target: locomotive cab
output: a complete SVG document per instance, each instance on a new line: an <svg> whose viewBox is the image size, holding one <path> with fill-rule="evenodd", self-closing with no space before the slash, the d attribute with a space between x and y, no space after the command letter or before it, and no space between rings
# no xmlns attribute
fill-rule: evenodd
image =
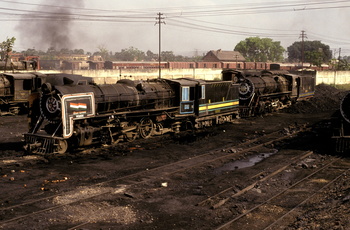
<svg viewBox="0 0 350 230"><path fill-rule="evenodd" d="M189 79L181 78L182 79L168 80L166 81L171 85L174 90L175 88L175 97L176 99L175 104L179 105L179 115L188 115L198 113L198 104L196 99L198 98L198 94L200 93L201 95L201 87L198 87L198 81L194 81Z"/></svg>
<svg viewBox="0 0 350 230"><path fill-rule="evenodd" d="M173 87L177 95L176 96L179 107L179 112L178 116L187 116L191 123L191 127L201 128L205 126L211 126L215 124L220 124L231 121L238 115L239 99L238 92L239 84L236 84L231 81L208 81L196 79L182 78L183 79L169 80L168 81Z"/></svg>
<svg viewBox="0 0 350 230"><path fill-rule="evenodd" d="M8 91L8 96L13 96L13 101L16 102L25 102L27 99L33 87L33 75L31 74L5 74L5 76L12 86L9 93Z"/></svg>
<svg viewBox="0 0 350 230"><path fill-rule="evenodd" d="M27 110L28 104L28 99L29 95L33 92L37 92L37 91L41 84L42 79L41 78L41 74L37 73L5 73L0 76L0 91L1 101L0 99L1 110L9 111L10 113L15 114L19 113L22 110Z"/></svg>
<svg viewBox="0 0 350 230"><path fill-rule="evenodd" d="M287 75L283 75L292 83L290 85L291 97L293 101L302 100L312 97L313 97L315 90L316 81L314 76L311 76L307 75L307 76L291 74L285 74Z"/></svg>

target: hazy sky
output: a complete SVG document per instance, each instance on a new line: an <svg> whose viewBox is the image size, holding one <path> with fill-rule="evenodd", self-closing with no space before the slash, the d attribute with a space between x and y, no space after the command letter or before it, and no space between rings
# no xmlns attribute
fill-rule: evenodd
<svg viewBox="0 0 350 230"><path fill-rule="evenodd" d="M8 37L16 37L14 50L21 51L31 48L45 51L50 47L76 49L83 49L91 52L98 51L99 46L115 53L132 46L145 52L149 50L158 54L159 27L156 20L158 13L162 13L161 36L162 51L172 51L176 54L192 55L205 53L212 49L233 50L236 44L248 37L258 36L262 38L268 37L276 41L281 41L281 45L286 48L296 41L301 41L301 30L305 31L306 36L305 40L317 40L329 46L338 55L341 47L341 56L350 55L350 0L234 0L125 0L0 0L0 41L4 41Z"/></svg>

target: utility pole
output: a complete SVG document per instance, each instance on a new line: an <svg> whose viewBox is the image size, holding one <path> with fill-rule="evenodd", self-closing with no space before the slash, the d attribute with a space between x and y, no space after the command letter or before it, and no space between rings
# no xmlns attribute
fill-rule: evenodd
<svg viewBox="0 0 350 230"><path fill-rule="evenodd" d="M159 16L155 19L159 21L156 21L155 25L158 24L159 26L159 54L158 58L159 64L159 77L158 77L160 80L161 76L161 25L162 23L166 24L164 23L166 22L162 21L164 19L163 14L159 12L157 15Z"/></svg>
<svg viewBox="0 0 350 230"><path fill-rule="evenodd" d="M304 38L308 38L307 37L304 30L302 30L301 33L301 35L300 35L302 39L302 49L301 54L302 68L303 70L304 58L304 47L305 49L304 44Z"/></svg>
<svg viewBox="0 0 350 230"><path fill-rule="evenodd" d="M338 66L337 64L338 68L338 71L340 69L340 65L341 53L341 48L339 48L338 62Z"/></svg>

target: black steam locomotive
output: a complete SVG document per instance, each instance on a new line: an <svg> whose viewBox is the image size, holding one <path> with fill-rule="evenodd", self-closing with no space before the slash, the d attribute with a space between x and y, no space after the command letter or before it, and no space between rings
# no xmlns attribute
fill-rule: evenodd
<svg viewBox="0 0 350 230"><path fill-rule="evenodd" d="M270 112L276 111L292 104L300 100L307 99L314 96L315 86L316 80L314 72L310 72L302 75L298 73L292 74L287 71L275 70L266 70L259 72L255 70L240 71L234 70L223 71L223 78L231 78L236 82L240 83L239 91L240 107L241 111L240 113L241 117L247 117Z"/></svg>
<svg viewBox="0 0 350 230"><path fill-rule="evenodd" d="M272 74L256 76L247 76L239 72L224 73L223 81L207 81L189 78L173 79L159 79L143 81L120 80L116 84L104 85L96 85L92 84L82 85L67 84L63 85L43 84L41 96L33 105L30 132L24 134L27 151L41 154L52 153L65 153L69 147L87 146L96 143L110 144L122 141L132 141L138 137L147 138L169 132L177 133L183 130L200 128L231 121L236 117L240 115L242 110L254 111L255 114L269 108L275 103L279 103L284 106L291 101L301 98L305 95L312 96L315 85L314 76L309 76L310 80L301 76L288 76Z"/></svg>
<svg viewBox="0 0 350 230"><path fill-rule="evenodd" d="M131 141L138 137L147 138L153 135L160 135L167 132L178 132L182 129L197 128L219 124L227 121L231 121L238 112L239 99L238 94L239 84L235 84L230 81L206 81L194 79L179 79L175 80L158 79L149 81L142 81L120 80L116 84L106 85L59 85L43 84L40 99L37 103L35 111L33 124L29 133L25 134L26 146L28 151L39 153L63 153L70 147L86 146L95 143L103 143L108 144L118 142L122 140Z"/></svg>
<svg viewBox="0 0 350 230"><path fill-rule="evenodd" d="M46 82L50 83L54 85L64 85L66 80L71 84L75 82L75 84L85 84L88 82L92 83L92 78L84 77L80 75L64 74L61 73L57 74L44 74L37 72L33 72L31 73L4 73L0 74L0 115L9 114L15 115L19 113L20 111L27 112L28 106L28 100L31 94L39 91L42 84Z"/></svg>

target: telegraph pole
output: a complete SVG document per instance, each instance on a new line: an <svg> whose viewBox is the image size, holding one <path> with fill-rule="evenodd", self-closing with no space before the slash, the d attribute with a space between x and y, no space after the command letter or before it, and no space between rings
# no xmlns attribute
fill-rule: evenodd
<svg viewBox="0 0 350 230"><path fill-rule="evenodd" d="M301 35L300 35L302 39L302 49L301 54L302 68L303 70L304 56L304 47L305 49L304 44L304 38L308 38L307 37L304 30L302 30L301 33Z"/></svg>
<svg viewBox="0 0 350 230"><path fill-rule="evenodd" d="M161 76L161 25L162 23L166 24L164 23L166 22L162 21L164 19L163 14L159 12L157 15L159 16L155 19L159 21L156 21L155 25L158 24L159 26L159 54L158 58L159 64L159 77L158 77L160 80Z"/></svg>
<svg viewBox="0 0 350 230"><path fill-rule="evenodd" d="M341 48L339 48L338 62L338 66L337 64L338 70L340 69L340 65L341 53Z"/></svg>

